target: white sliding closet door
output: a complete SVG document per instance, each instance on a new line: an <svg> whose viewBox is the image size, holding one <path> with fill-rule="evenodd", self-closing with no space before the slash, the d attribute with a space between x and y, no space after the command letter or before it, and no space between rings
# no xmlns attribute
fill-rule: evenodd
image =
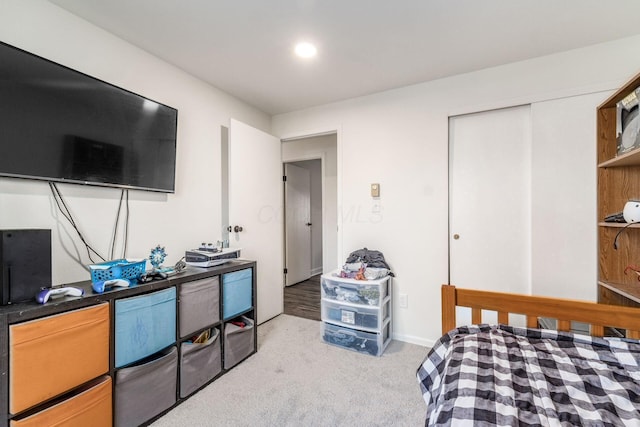
<svg viewBox="0 0 640 427"><path fill-rule="evenodd" d="M530 105L452 117L449 119L450 215L450 283L460 287L530 294L531 286L531 145ZM470 323L460 312L459 324Z"/></svg>
<svg viewBox="0 0 640 427"><path fill-rule="evenodd" d="M532 202L534 207L532 219L532 292L536 295L597 301L597 278L598 274L596 184L597 179L596 118L596 108L612 94L607 91L533 103L532 108L532 123L535 145L532 176L533 184Z"/></svg>

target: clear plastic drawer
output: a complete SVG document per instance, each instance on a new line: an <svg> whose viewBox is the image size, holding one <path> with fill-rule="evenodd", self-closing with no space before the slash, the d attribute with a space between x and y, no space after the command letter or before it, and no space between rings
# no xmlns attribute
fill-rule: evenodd
<svg viewBox="0 0 640 427"><path fill-rule="evenodd" d="M389 294L389 276L381 279L371 280L358 280L338 277L333 273L321 275L321 290L322 298L336 301L369 306L375 306L379 307L384 303L385 299Z"/></svg>
<svg viewBox="0 0 640 427"><path fill-rule="evenodd" d="M381 307L371 306L365 306L358 304L345 303L329 300L323 300L322 303L321 317L323 321L352 328L363 329L375 332L381 331L384 321L389 317L390 297L386 297L384 302Z"/></svg>
<svg viewBox="0 0 640 427"><path fill-rule="evenodd" d="M368 332L349 328L327 323L321 323L321 334L324 341L329 344L358 352L376 356L380 356L390 341L390 322L386 321L381 333Z"/></svg>

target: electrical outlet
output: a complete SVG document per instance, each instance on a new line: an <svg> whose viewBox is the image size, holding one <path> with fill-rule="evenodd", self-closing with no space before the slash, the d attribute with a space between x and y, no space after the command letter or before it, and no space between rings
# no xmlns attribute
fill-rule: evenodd
<svg viewBox="0 0 640 427"><path fill-rule="evenodd" d="M400 308L408 308L408 298L407 294L401 294L403 293L399 294L399 304Z"/></svg>

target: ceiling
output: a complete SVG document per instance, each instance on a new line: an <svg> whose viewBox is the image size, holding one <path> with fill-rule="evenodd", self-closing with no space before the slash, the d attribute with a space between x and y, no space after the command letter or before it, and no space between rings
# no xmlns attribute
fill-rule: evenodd
<svg viewBox="0 0 640 427"><path fill-rule="evenodd" d="M282 113L517 61L640 34L640 0L430 0L75 0L49 0L65 9L269 114ZM318 55L309 61L293 56L293 44L302 40L313 42L318 47Z"/></svg>

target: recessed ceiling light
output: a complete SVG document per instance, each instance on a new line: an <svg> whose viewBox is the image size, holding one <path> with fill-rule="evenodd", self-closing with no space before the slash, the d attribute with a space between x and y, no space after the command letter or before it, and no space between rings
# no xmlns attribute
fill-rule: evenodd
<svg viewBox="0 0 640 427"><path fill-rule="evenodd" d="M300 42L302 43L298 43L295 47L295 51L296 55L302 58L309 58L314 57L317 53L317 49L313 44L306 42Z"/></svg>

